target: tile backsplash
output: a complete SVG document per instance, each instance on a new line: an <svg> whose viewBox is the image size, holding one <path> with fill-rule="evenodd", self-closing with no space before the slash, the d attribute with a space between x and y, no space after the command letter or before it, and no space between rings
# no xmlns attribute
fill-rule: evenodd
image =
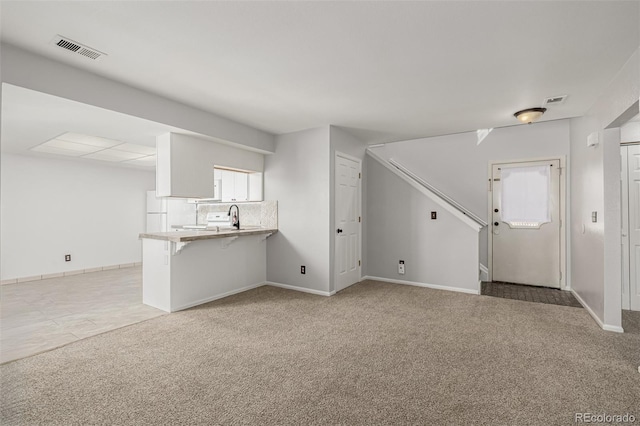
<svg viewBox="0 0 640 426"><path fill-rule="evenodd" d="M267 228L278 229L278 214L277 201L265 201L262 203L261 220L261 226Z"/></svg>
<svg viewBox="0 0 640 426"><path fill-rule="evenodd" d="M240 213L240 221L242 226L260 226L266 228L277 228L278 224L277 213L277 201L262 201L264 202L246 203L237 203ZM230 207L233 203L217 203L213 204L198 204L198 224L206 224L207 214L211 212L228 212Z"/></svg>

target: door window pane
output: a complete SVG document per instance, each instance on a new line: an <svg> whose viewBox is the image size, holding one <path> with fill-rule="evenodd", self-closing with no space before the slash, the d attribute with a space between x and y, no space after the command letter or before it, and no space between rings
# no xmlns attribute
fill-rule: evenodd
<svg viewBox="0 0 640 426"><path fill-rule="evenodd" d="M501 170L502 193L501 198L501 220L507 223L513 228L538 228L543 224L551 221L549 201L550 185L550 165L536 166L505 168Z"/></svg>

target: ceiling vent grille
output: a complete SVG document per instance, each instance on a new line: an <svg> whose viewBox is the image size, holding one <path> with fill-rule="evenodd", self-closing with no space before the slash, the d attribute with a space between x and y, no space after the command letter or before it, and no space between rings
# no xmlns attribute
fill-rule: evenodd
<svg viewBox="0 0 640 426"><path fill-rule="evenodd" d="M72 40L63 36L57 35L52 41L51 43L70 52L78 54L90 59L94 60L98 60L107 55L104 53Z"/></svg>
<svg viewBox="0 0 640 426"><path fill-rule="evenodd" d="M559 105L564 103L568 95L559 95L561 96L557 96L546 98L543 103L543 107L546 106L552 106Z"/></svg>

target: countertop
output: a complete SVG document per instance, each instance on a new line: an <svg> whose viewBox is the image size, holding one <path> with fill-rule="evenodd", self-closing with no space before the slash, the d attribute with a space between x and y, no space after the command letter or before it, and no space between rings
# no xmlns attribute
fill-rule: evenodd
<svg viewBox="0 0 640 426"><path fill-rule="evenodd" d="M144 233L139 234L139 238L153 239L181 243L202 240L233 237L238 236L244 236L276 233L278 230L274 228L249 227L243 228L239 230L220 230L219 232L215 230L186 230L166 232Z"/></svg>

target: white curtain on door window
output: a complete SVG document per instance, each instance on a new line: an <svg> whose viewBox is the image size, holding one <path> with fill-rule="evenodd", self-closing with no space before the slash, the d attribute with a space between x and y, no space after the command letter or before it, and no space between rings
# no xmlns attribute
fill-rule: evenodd
<svg viewBox="0 0 640 426"><path fill-rule="evenodd" d="M549 203L550 181L550 165L536 166L505 168L501 170L502 195L501 200L501 220L507 223L532 226L537 226L551 221Z"/></svg>

